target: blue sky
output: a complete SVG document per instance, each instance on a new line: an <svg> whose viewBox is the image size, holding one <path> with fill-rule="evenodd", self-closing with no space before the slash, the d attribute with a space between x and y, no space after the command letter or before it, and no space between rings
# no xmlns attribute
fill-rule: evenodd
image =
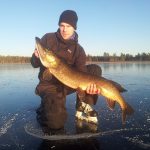
<svg viewBox="0 0 150 150"><path fill-rule="evenodd" d="M129 53L133 55L144 52L150 52L150 1L148 0L0 0L0 55L31 56L33 52L35 45L35 36L42 37L45 33L49 32L53 32L57 31L58 27L58 20L60 15L64 10L69 9L75 10L77 12L79 19L78 23L77 32L79 35L79 43L85 48L86 54L95 55L103 55L104 52L108 52L110 54L115 54L120 55L120 53Z"/></svg>

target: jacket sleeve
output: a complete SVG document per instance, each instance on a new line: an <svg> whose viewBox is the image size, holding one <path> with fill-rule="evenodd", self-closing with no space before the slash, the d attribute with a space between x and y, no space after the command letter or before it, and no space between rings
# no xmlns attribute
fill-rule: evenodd
<svg viewBox="0 0 150 150"><path fill-rule="evenodd" d="M81 47L79 51L78 57L76 59L75 63L75 67L80 71L86 72L87 71L86 68L86 55L84 49Z"/></svg>

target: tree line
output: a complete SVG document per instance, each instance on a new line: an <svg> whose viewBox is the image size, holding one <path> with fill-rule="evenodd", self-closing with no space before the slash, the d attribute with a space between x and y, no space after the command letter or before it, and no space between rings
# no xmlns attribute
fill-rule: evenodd
<svg viewBox="0 0 150 150"><path fill-rule="evenodd" d="M138 53L138 54L134 56L130 54L127 54L121 53L120 56L118 56L114 53L113 55L109 55L109 53L104 52L103 56L97 56L87 55L87 61L90 62L94 61L95 62L112 62L127 61L150 61L150 53L143 53L145 52L141 53Z"/></svg>
<svg viewBox="0 0 150 150"><path fill-rule="evenodd" d="M18 56L1 56L0 54L0 64L9 63L29 63L30 62L30 58L32 57Z"/></svg>
<svg viewBox="0 0 150 150"><path fill-rule="evenodd" d="M88 54L86 58L88 62L112 62L127 61L150 61L150 53L138 53L138 54L134 56L130 54L127 54L121 53L120 56L118 56L114 53L115 54L111 55L108 53L104 52L103 56L93 56ZM7 63L30 63L30 61L31 57L21 56L4 56L0 55L0 64Z"/></svg>

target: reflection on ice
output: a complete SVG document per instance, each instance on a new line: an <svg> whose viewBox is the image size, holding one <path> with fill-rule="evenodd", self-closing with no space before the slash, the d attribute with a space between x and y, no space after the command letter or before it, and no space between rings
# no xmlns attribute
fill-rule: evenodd
<svg viewBox="0 0 150 150"><path fill-rule="evenodd" d="M145 149L149 149L150 147L150 141L145 140L148 139L150 139L150 133L146 133L150 131L150 129L146 130L144 130L146 131L142 130L141 129L142 133L134 134L134 132L132 136L131 134L130 137L125 136L124 138L128 141L134 144L135 145L137 145L141 148Z"/></svg>
<svg viewBox="0 0 150 150"><path fill-rule="evenodd" d="M12 125L16 119L16 118L18 115L19 114L15 114L3 124L1 128L0 126L0 136L1 136L6 133L9 128L11 128Z"/></svg>

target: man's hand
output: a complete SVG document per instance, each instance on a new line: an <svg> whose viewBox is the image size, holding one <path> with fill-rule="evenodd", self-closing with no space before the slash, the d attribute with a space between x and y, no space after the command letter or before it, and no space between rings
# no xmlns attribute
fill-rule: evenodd
<svg viewBox="0 0 150 150"><path fill-rule="evenodd" d="M86 89L86 92L89 94L100 94L100 89L98 89L96 88L96 84L89 84Z"/></svg>
<svg viewBox="0 0 150 150"><path fill-rule="evenodd" d="M36 48L34 51L34 55L38 58L39 58L39 54Z"/></svg>

